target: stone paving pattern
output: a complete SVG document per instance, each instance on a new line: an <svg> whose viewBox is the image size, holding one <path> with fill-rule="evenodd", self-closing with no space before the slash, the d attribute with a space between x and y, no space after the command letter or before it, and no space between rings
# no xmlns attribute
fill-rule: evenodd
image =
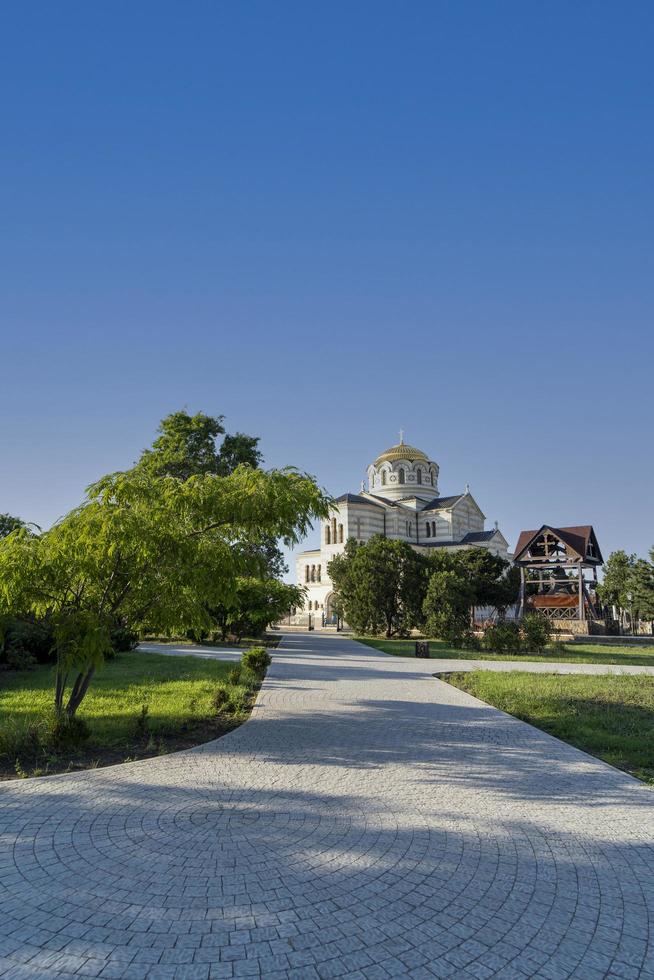
<svg viewBox="0 0 654 980"><path fill-rule="evenodd" d="M111 768L0 785L0 975L4 980L36 977L204 980L244 977L371 980L393 977L512 978L654 978L654 955L649 930L654 910L654 795L639 782L433 678L434 662L391 658L340 636L294 634L277 651L250 722L222 739L191 751Z"/></svg>

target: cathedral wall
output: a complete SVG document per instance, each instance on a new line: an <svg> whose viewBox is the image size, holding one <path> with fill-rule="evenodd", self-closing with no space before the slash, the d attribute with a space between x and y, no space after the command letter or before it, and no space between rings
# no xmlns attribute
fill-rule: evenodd
<svg viewBox="0 0 654 980"><path fill-rule="evenodd" d="M453 510L452 515L452 536L454 540L459 540L469 532L480 531L484 530L484 519L474 504L464 498Z"/></svg>

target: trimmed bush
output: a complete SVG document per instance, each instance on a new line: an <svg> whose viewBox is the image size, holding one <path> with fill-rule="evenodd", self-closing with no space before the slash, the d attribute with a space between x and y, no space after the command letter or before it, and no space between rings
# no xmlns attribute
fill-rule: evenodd
<svg viewBox="0 0 654 980"><path fill-rule="evenodd" d="M484 638L484 647L487 651L498 654L509 654L513 655L521 653L521 639L520 628L516 622L501 621L487 629Z"/></svg>
<svg viewBox="0 0 654 980"><path fill-rule="evenodd" d="M252 647L244 653L241 659L241 665L243 670L251 674L260 681L263 679L269 666L273 660L264 647Z"/></svg>
<svg viewBox="0 0 654 980"><path fill-rule="evenodd" d="M536 613L529 613L523 619L521 625L522 639L525 653L534 652L532 653L541 654L547 646L550 640L552 631L550 622L547 618Z"/></svg>

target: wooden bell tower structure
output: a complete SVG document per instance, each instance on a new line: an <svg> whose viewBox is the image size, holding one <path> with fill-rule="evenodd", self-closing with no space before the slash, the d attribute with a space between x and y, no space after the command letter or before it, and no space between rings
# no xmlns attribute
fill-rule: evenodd
<svg viewBox="0 0 654 980"><path fill-rule="evenodd" d="M523 617L527 612L536 612L554 620L582 620L599 618L594 595L597 581L597 568L604 563L594 530L590 525L557 528L544 524L539 530L521 532L516 548L514 563L520 568L521 578L519 615Z"/></svg>

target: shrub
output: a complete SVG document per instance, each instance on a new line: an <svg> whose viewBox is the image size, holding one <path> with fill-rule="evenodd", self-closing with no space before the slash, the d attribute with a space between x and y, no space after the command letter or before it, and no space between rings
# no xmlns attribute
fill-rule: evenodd
<svg viewBox="0 0 654 980"><path fill-rule="evenodd" d="M72 746L77 745L88 739L91 733L89 725L82 719L76 716L70 718L64 715L54 719L51 724L49 734L54 745L61 746Z"/></svg>
<svg viewBox="0 0 654 980"><path fill-rule="evenodd" d="M490 652L498 654L517 654L521 653L521 642L520 629L517 623L506 621L501 621L487 629L484 638L484 648Z"/></svg>
<svg viewBox="0 0 654 980"><path fill-rule="evenodd" d="M139 642L139 635L134 631L124 627L118 627L110 631L110 642L114 653L128 652L136 648Z"/></svg>
<svg viewBox="0 0 654 980"><path fill-rule="evenodd" d="M229 693L226 687L220 686L215 690L213 701L216 712L221 713L225 712L229 703Z"/></svg>
<svg viewBox="0 0 654 980"><path fill-rule="evenodd" d="M145 703L141 705L141 709L137 714L135 722L135 733L137 738L145 738L149 732L149 707Z"/></svg>
<svg viewBox="0 0 654 980"><path fill-rule="evenodd" d="M551 624L547 618L537 613L529 613L523 619L521 625L522 638L525 652L542 653L545 649L551 637Z"/></svg>
<svg viewBox="0 0 654 980"><path fill-rule="evenodd" d="M480 638L471 630L467 630L462 636L460 642L461 647L465 650L476 652L481 651L482 645Z"/></svg>
<svg viewBox="0 0 654 980"><path fill-rule="evenodd" d="M263 679L269 666L273 660L264 647L253 647L244 653L241 659L241 665L244 671L251 673L259 681Z"/></svg>
<svg viewBox="0 0 654 980"><path fill-rule="evenodd" d="M233 685L238 685L241 681L242 669L241 664L236 664L228 673L227 678L228 684Z"/></svg>
<svg viewBox="0 0 654 980"><path fill-rule="evenodd" d="M47 619L39 620L28 618L5 617L0 624L0 662L16 669L21 669L25 666L31 666L35 662L42 664L55 663L55 650L52 623Z"/></svg>

